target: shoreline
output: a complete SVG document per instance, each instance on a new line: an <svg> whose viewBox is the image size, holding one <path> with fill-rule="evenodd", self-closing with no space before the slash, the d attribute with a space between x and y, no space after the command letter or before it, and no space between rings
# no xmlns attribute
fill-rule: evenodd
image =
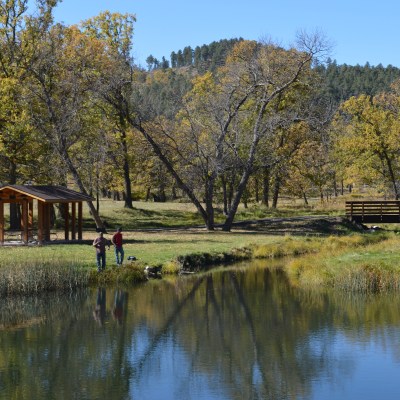
<svg viewBox="0 0 400 400"><path fill-rule="evenodd" d="M331 286L351 290L375 291L400 289L400 284L395 286L384 283L390 281L390 275L382 265L379 269L373 264L364 263L358 270L361 277L357 277L348 265L338 268L334 273L328 264L322 269L324 262L344 254L357 251L361 254L369 246L375 246L391 240L396 244L396 235L388 233L381 232L372 234L368 233L337 236L281 236L265 244L259 243L241 247L231 247L228 251L206 252L191 252L151 266L161 266L163 275L176 275L180 273L196 273L208 270L213 267L254 259L270 259L286 257L294 257L284 269L294 284L307 287L318 286ZM81 287L89 287L99 285L132 285L144 283L148 280L145 270L147 264L141 261L126 262L123 267L108 267L99 274L95 268L83 266L76 262L65 260L54 263L48 260L38 263L0 267L0 298L15 295L29 295L53 291L66 291ZM345 282L342 277L347 274L351 282L358 281L364 283L355 287ZM392 271L392 281L396 281L397 269ZM341 279L332 279L332 273ZM316 262L320 263L321 267L315 268Z"/></svg>

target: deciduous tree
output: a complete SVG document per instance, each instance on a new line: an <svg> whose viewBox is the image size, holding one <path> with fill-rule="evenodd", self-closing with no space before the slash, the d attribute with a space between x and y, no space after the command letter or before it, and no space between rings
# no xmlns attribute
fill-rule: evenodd
<svg viewBox="0 0 400 400"><path fill-rule="evenodd" d="M130 170L130 159L128 145L128 135L133 133L127 122L127 115L132 113L130 100L134 75L134 70L131 57L133 26L136 19L134 15L104 12L97 16L82 23L83 30L91 37L101 40L105 45L108 52L105 64L100 66L97 72L99 75L96 83L92 88L95 94L106 106L100 106L102 111L114 125L115 139L119 144L118 154L115 159L120 159L124 179L125 207L133 209Z"/></svg>
<svg viewBox="0 0 400 400"><path fill-rule="evenodd" d="M52 27L41 37L41 41L38 47L38 57L27 69L30 75L28 87L32 119L34 125L41 134L41 139L50 146L71 175L82 193L87 193L80 171L80 165L73 156L73 149L85 140L94 140L86 135L88 123L91 119L89 95L92 86L97 78L96 72L99 62L103 60L104 47L102 42L89 38L81 33L76 27L65 27L59 24ZM98 227L104 227L91 201L87 203Z"/></svg>
<svg viewBox="0 0 400 400"><path fill-rule="evenodd" d="M319 35L311 36L303 34L298 37L298 48L284 49L269 43L265 44L242 41L237 44L226 66L213 75L207 74L196 79L193 89L187 96L177 121L179 128L174 124L165 123L162 115L143 109L144 100L143 89L139 87L136 99L137 113L131 116L130 123L143 134L175 179L178 185L195 205L202 216L208 229L214 229L214 198L215 184L225 167L225 163L229 155L233 156L240 167L240 174L229 211L223 229L230 230L240 201L253 169L259 143L262 137L273 131L276 125L272 103L281 95L293 88L309 83L309 74L312 61L316 55L327 50L325 41ZM203 188L200 199L193 185L193 176L202 181ZM185 164L185 169L180 169Z"/></svg>
<svg viewBox="0 0 400 400"><path fill-rule="evenodd" d="M380 180L391 186L394 197L399 200L400 196L398 183L400 178L400 143L399 139L400 121L400 99L395 93L385 93L372 97L365 95L354 97L343 103L337 116L336 122L337 138L337 150L346 161L349 168L357 169L357 174L368 182L376 180L378 174Z"/></svg>

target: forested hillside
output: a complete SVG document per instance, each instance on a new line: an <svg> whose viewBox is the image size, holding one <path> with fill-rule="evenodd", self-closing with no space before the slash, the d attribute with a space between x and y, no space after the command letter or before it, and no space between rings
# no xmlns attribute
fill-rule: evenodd
<svg viewBox="0 0 400 400"><path fill-rule="evenodd" d="M381 92L389 90L391 83L400 78L400 68L392 66L383 67L382 65L372 66L368 63L363 66L357 65L353 66L345 64L339 65L333 60L329 59L324 63L316 66L315 68L322 77L321 92L330 98L337 104L354 96L365 94L373 96ZM170 63L164 56L161 62L151 56L148 59L148 69L167 68L177 68L190 66L195 68L199 73L203 73L208 70L213 71L218 67L225 65L227 55L237 43L244 39L234 39L215 41L207 45L198 46L193 49L189 46L175 52L171 52Z"/></svg>
<svg viewBox="0 0 400 400"><path fill-rule="evenodd" d="M324 92L338 104L343 101L348 99L353 96L357 96L363 94L373 96L381 92L388 91L392 83L396 80L400 78L400 69L396 67L392 66L383 67L382 65L374 66L367 64L363 66L358 65L352 66L344 64L339 66L335 61L328 60L326 64L317 66L316 69L322 76L324 84L323 83Z"/></svg>
<svg viewBox="0 0 400 400"><path fill-rule="evenodd" d="M224 221L224 230L230 229L240 203L277 208L282 195L302 199L306 205L312 196L325 200L343 194L346 187L355 188L367 185L374 190L374 195L389 198L400 198L400 88L398 67L341 66L327 59L330 47L323 36L301 33L296 38L296 47L284 48L279 44L237 39L225 40L172 53L171 63L163 57L161 63L149 56L147 69L137 65L132 57L135 15L104 12L75 26L53 24L52 13L58 2L39 2L39 7L28 13L28 0L4 2L0 2L0 182L68 185L99 199L104 195L123 200L126 208L132 208L134 199L161 201L174 200L193 202L208 229L214 229L216 218ZM89 205L93 216L97 214L98 203ZM14 207L10 212L16 217L18 210Z"/></svg>

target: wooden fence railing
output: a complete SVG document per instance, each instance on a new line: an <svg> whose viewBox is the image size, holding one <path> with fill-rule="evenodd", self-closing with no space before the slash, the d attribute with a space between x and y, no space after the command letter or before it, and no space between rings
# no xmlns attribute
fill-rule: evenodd
<svg viewBox="0 0 400 400"><path fill-rule="evenodd" d="M400 201L348 201L346 204L346 217L355 222L362 223L400 223Z"/></svg>

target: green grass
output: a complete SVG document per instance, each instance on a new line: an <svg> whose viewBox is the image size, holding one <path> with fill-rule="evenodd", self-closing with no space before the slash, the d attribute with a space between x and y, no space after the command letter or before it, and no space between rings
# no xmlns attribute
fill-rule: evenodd
<svg viewBox="0 0 400 400"><path fill-rule="evenodd" d="M126 257L133 254L139 260L146 264L153 265L162 264L181 255L197 252L204 252L211 253L228 251L236 247L244 247L254 243L263 243L276 242L279 238L275 236L267 236L262 233L252 233L194 232L179 231L149 232L130 231L124 232L125 243L124 247ZM0 247L0 268L17 263L21 265L30 265L39 263L43 261L58 263L62 261L79 265L84 268L95 266L95 253L91 244L63 244L61 245L47 245L40 247ZM114 265L113 249L107 252L107 265ZM85 237L93 240L97 234L85 233ZM105 234L106 239L110 239L111 234Z"/></svg>
<svg viewBox="0 0 400 400"><path fill-rule="evenodd" d="M204 226L204 222L194 206L190 203L181 203L177 202L159 203L139 201L133 202L133 209L127 209L123 207L123 202L106 199L100 201L100 207L99 211L101 217L109 227L113 228L120 225L128 229L165 228L169 228L185 226ZM330 215L335 216L344 214L344 197L340 200L334 201L327 203L322 203L316 199L310 200L310 205L306 207L298 200L293 200L281 199L277 209L268 208L262 205L256 204L251 204L246 209L241 203L236 216L235 221L251 220L255 219L277 217L289 217L303 215ZM87 228L94 227L93 221L90 217L88 208L84 206L84 224ZM216 223L222 223L224 220L221 207L217 207L215 214Z"/></svg>
<svg viewBox="0 0 400 400"><path fill-rule="evenodd" d="M148 232L130 231L124 233L125 242L124 246L126 258L130 255L135 255L138 261L133 263L126 261L124 267L118 270L115 266L113 248L107 252L107 267L105 272L97 273L94 248L90 245L96 234L92 232L85 232L84 236L88 244L53 244L42 246L27 246L0 247L0 296L11 294L26 294L37 293L41 291L68 290L82 285L118 283L128 284L145 280L143 273L144 265L165 265L165 271L176 272L177 266L174 261L180 256L195 253L217 253L230 252L232 248L245 246L251 243L258 243L277 240L276 236L268 238L260 234L244 234L213 232L188 232L184 231ZM112 233L104 235L109 239Z"/></svg>
<svg viewBox="0 0 400 400"><path fill-rule="evenodd" d="M352 287L341 278L348 276L354 281L353 268L358 269L363 278L370 276L376 287L383 284L383 277L387 276L386 271L396 271L400 262L398 237L393 234L389 237L382 234L351 235L324 237L303 237L271 234L275 228L260 227L251 231L247 231L235 229L231 232L214 231L209 233L204 229L175 229L173 227L202 225L197 212L191 204L183 203L157 203L135 202L133 210L125 209L122 202L103 200L100 206L100 214L107 223L109 233L104 236L109 239L117 226L123 226L125 256L134 255L139 261L133 264L125 263L129 270L116 271L113 250L107 252L107 273L100 278L96 271L94 250L91 244L96 235L93 223L88 214L88 210L84 209L85 225L84 238L87 244L52 244L39 247L0 247L0 280L4 281L0 293L7 293L5 286L11 287L14 272L15 276L14 283L20 292L31 291L36 287L67 288L78 284L78 277L87 284L95 282L135 282L144 279L135 267L142 270L145 265L164 265L165 269L174 272L177 267L176 261L179 257L191 255L189 259L207 262L222 260L236 248L251 248L254 258L266 258L309 254L313 256L297 258L288 265L288 273L294 283L309 286L328 285L340 287ZM243 219L264 218L271 215L277 216L277 212L254 206L249 208L240 208L238 218ZM324 210L316 205L305 209L289 202L279 212L283 215L303 215L308 213L323 214ZM344 208L337 204L331 204L324 213L337 214ZM296 234L303 232L301 223L296 229ZM344 226L341 234L349 233L348 227ZM62 279L63 273L69 279ZM322 228L316 223L317 230ZM24 276L28 282L23 282Z"/></svg>
<svg viewBox="0 0 400 400"><path fill-rule="evenodd" d="M100 215L102 219L108 227L124 226L125 229L168 228L184 226L191 226L204 224L200 216L194 206L189 203L165 203L143 202L133 202L134 209L124 208L121 201L104 200L100 202ZM84 217L89 218L88 214L84 213Z"/></svg>
<svg viewBox="0 0 400 400"><path fill-rule="evenodd" d="M254 233L247 234L243 233L203 232L199 233L177 232L159 232L155 233L141 232L137 232L137 238L138 242L128 243L125 247L125 253L134 255L139 259L146 263L151 265L162 264L179 256L195 253L217 253L229 251L234 248L247 247L254 243L273 243L279 239L275 236L267 236L261 233Z"/></svg>

